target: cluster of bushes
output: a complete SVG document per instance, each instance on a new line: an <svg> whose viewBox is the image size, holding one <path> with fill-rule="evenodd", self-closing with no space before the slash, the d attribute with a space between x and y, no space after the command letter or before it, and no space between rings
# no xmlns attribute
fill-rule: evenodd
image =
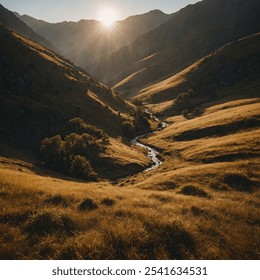
<svg viewBox="0 0 260 280"><path fill-rule="evenodd" d="M191 100L194 96L194 91L191 89L187 90L189 91L179 94L177 97L174 101L173 104L173 109L176 114L182 114L185 118L190 117L194 117L199 115L202 113L200 108L196 107L195 106L192 102Z"/></svg>
<svg viewBox="0 0 260 280"><path fill-rule="evenodd" d="M202 114L202 110L198 107L194 108L196 109L190 111L188 110L184 110L182 113L182 115L186 118L192 118L198 116L200 116Z"/></svg>
<svg viewBox="0 0 260 280"><path fill-rule="evenodd" d="M124 121L122 124L122 129L123 133L127 138L131 138L134 137L135 134L139 134L145 131L150 130L150 125L147 114L145 112L141 106L138 106L131 116L133 116L133 120L131 121Z"/></svg>
<svg viewBox="0 0 260 280"><path fill-rule="evenodd" d="M78 178L86 180L95 180L97 176L92 166L92 165L97 159L99 154L104 151L108 142L108 136L101 130L87 124L81 118L76 118L69 121L67 125L67 134L62 136L58 135L44 139L40 148L43 161L45 167L58 172Z"/></svg>

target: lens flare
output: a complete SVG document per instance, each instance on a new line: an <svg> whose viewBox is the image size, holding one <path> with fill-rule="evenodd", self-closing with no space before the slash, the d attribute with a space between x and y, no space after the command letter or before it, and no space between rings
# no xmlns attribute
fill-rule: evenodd
<svg viewBox="0 0 260 280"><path fill-rule="evenodd" d="M99 19L103 24L104 26L108 27L112 27L115 21L117 16L116 15L115 11L111 9L107 9L103 10L100 14Z"/></svg>

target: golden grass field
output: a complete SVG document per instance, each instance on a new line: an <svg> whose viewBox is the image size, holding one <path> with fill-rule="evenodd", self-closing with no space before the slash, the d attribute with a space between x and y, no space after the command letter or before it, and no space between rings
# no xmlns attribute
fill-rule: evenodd
<svg viewBox="0 0 260 280"><path fill-rule="evenodd" d="M260 215L259 166L259 130L255 124L255 120L259 119L259 99L248 99L209 106L202 116L194 119L186 119L181 116L169 118L170 126L164 130L156 132L152 137L142 140L159 149L164 162L159 168L148 172L144 172L116 181L101 181L93 183L81 182L43 170L33 164L8 156L0 158L0 259L259 259ZM117 158L124 162L133 147L129 147L123 156ZM137 152L131 157L144 163L146 159L139 157ZM118 154L115 145L111 147L111 154ZM218 133L212 133L210 127L215 127ZM245 127L243 123L252 124ZM208 133L205 138L203 130ZM200 132L194 135L192 131Z"/></svg>

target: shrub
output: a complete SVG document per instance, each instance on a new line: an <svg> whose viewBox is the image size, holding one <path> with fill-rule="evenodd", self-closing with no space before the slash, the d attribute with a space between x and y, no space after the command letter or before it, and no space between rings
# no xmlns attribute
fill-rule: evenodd
<svg viewBox="0 0 260 280"><path fill-rule="evenodd" d="M41 148L40 149L43 160L45 165L50 168L58 172L61 168L61 164L63 156L63 151L64 143L60 135L56 135L56 136L49 138L45 138L42 142Z"/></svg>
<svg viewBox="0 0 260 280"><path fill-rule="evenodd" d="M145 226L149 234L149 238L154 245L149 245L157 250L161 247L165 249L171 259L185 259L187 253L195 251L195 242L193 237L179 222L174 222L170 224L160 224L162 225L147 223Z"/></svg>
<svg viewBox="0 0 260 280"><path fill-rule="evenodd" d="M186 92L184 92L178 95L176 99L174 101L172 106L175 112L179 113L187 111L191 111L192 110L191 106L192 107L190 102L190 98L194 95L194 91L191 89L190 89Z"/></svg>
<svg viewBox="0 0 260 280"><path fill-rule="evenodd" d="M59 195L54 195L56 196L52 196L44 200L46 201L43 201L47 204L58 205L64 206L64 207L68 206L68 203L67 198L66 200L63 196Z"/></svg>
<svg viewBox="0 0 260 280"><path fill-rule="evenodd" d="M81 134L86 133L91 135L98 139L101 139L106 135L102 130L98 129L95 127L88 124L83 120L80 118L74 118L68 121L68 133L74 133Z"/></svg>
<svg viewBox="0 0 260 280"><path fill-rule="evenodd" d="M79 206L79 210L82 211L90 211L94 210L98 208L98 205L90 198L88 198L84 200Z"/></svg>
<svg viewBox="0 0 260 280"><path fill-rule="evenodd" d="M235 174L226 174L224 177L224 182L230 187L235 190L245 192L250 192L254 189L253 188L254 183L250 179L243 175L233 173Z"/></svg>
<svg viewBox="0 0 260 280"><path fill-rule="evenodd" d="M138 106L135 111L134 114L134 125L137 130L147 129L150 128L150 124L148 120L147 115L141 106Z"/></svg>
<svg viewBox="0 0 260 280"><path fill-rule="evenodd" d="M208 197L208 194L204 191L194 186L186 186L182 188L179 192L180 194L194 196L204 197Z"/></svg>
<svg viewBox="0 0 260 280"><path fill-rule="evenodd" d="M132 103L137 106L142 106L143 105L141 100L135 99L134 100L133 98Z"/></svg>
<svg viewBox="0 0 260 280"><path fill-rule="evenodd" d="M182 113L182 114L186 119L188 117L189 111L188 110L184 110Z"/></svg>
<svg viewBox="0 0 260 280"><path fill-rule="evenodd" d="M77 155L78 156L75 156L71 163L71 165L70 174L74 177L86 180L91 180L95 179L97 174L94 171L90 163L85 157Z"/></svg>
<svg viewBox="0 0 260 280"><path fill-rule="evenodd" d="M107 206L113 206L115 203L116 202L112 199L108 198L104 198L101 202L103 204Z"/></svg>
<svg viewBox="0 0 260 280"><path fill-rule="evenodd" d="M202 114L200 113L202 113L200 108L198 107L196 107L193 112L194 117L195 116L198 116Z"/></svg>
<svg viewBox="0 0 260 280"><path fill-rule="evenodd" d="M44 139L40 148L43 161L43 164L48 168L55 171L60 172L66 175L70 175L81 179L90 180L97 178L92 166L98 161L98 155L104 151L109 142L109 137L101 130L95 128L95 127L88 125L80 118L76 118L69 121L70 131L75 130L79 133L75 133L75 132L65 135L63 139L60 135Z"/></svg>
<svg viewBox="0 0 260 280"><path fill-rule="evenodd" d="M134 126L132 122L128 121L124 121L122 124L122 130L124 135L128 138L132 138L134 135Z"/></svg>

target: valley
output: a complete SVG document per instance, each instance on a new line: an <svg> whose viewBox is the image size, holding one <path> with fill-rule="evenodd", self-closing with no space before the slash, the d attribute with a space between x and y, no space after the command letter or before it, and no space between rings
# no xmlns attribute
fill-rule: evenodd
<svg viewBox="0 0 260 280"><path fill-rule="evenodd" d="M100 23L96 21L65 22L53 24L24 15L14 14L0 6L0 252L0 259L81 260L167 260L181 259L190 260L246 260L259 259L260 215L260 137L260 23L257 17L259 0L237 1L236 9L229 1L204 0L193 5L189 5L176 13L168 14L155 10L145 14L131 17L115 24L126 33L105 42L94 36ZM118 45L108 45L117 40Z"/></svg>

